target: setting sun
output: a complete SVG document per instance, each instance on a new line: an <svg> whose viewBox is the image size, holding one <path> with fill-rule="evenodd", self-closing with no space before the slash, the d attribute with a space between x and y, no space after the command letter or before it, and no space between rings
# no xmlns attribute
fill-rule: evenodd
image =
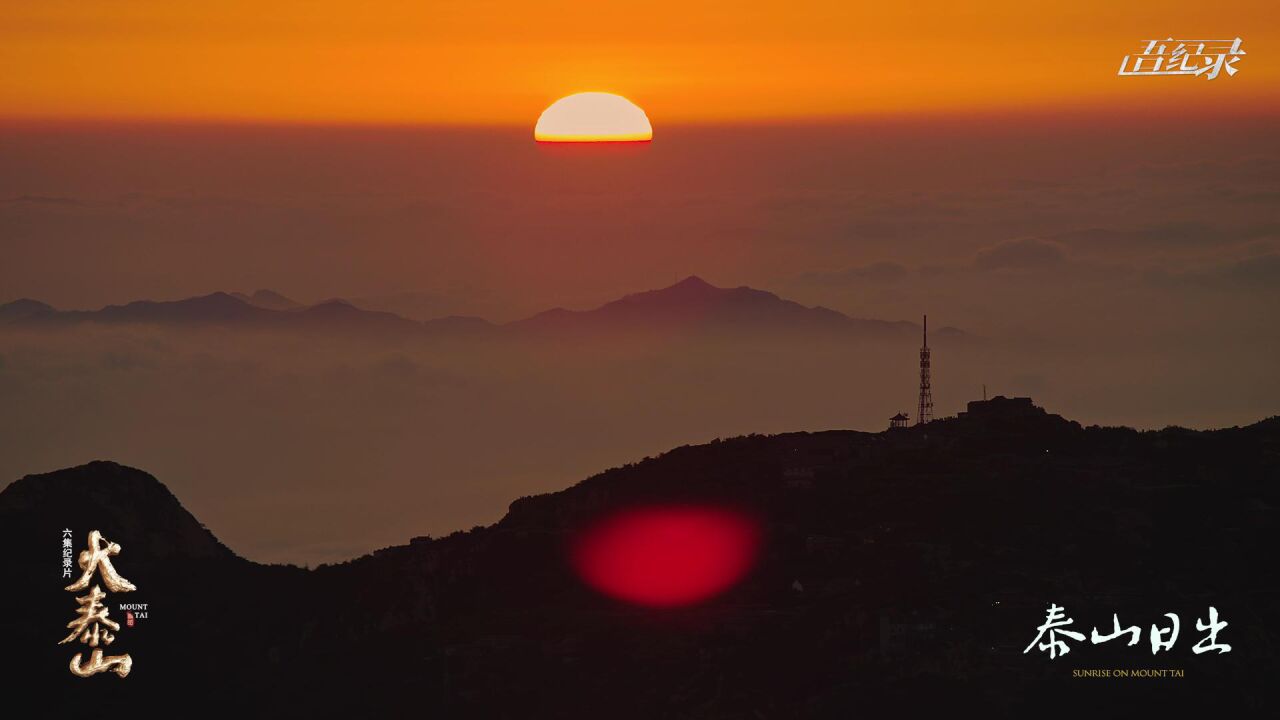
<svg viewBox="0 0 1280 720"><path fill-rule="evenodd" d="M652 129L648 118L642 109L624 97L610 93L594 92L585 92L567 96L556 101L541 114L535 128L535 140L541 142L643 142L652 140Z"/></svg>

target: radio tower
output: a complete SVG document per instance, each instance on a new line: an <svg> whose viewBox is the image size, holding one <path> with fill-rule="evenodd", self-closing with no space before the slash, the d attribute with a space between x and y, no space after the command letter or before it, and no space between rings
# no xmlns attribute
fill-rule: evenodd
<svg viewBox="0 0 1280 720"><path fill-rule="evenodd" d="M923 342L920 352L920 383L918 408L916 424L921 425L931 421L933 406L931 392L931 369L930 350L927 344L927 314L923 318Z"/></svg>

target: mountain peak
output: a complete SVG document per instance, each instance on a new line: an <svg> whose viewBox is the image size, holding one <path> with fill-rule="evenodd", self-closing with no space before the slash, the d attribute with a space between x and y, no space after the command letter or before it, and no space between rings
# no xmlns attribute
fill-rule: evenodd
<svg viewBox="0 0 1280 720"><path fill-rule="evenodd" d="M290 299L274 291L267 289L258 289L251 295L251 299L257 301L266 300L275 301L288 300Z"/></svg>
<svg viewBox="0 0 1280 720"><path fill-rule="evenodd" d="M0 309L15 309L19 308L26 309L51 310L54 308L47 303L29 298L21 298L8 303L0 304Z"/></svg>
<svg viewBox="0 0 1280 720"><path fill-rule="evenodd" d="M217 291L203 296L198 296L170 302L185 303L218 304L231 306L240 304L242 301L228 293L223 291Z"/></svg>
<svg viewBox="0 0 1280 720"><path fill-rule="evenodd" d="M746 292L753 293L764 293L760 291L744 286L733 288L716 286L697 275L691 275L671 285L658 289L628 294L621 299L644 297L664 297L682 300L710 300L716 298L722 298Z"/></svg>
<svg viewBox="0 0 1280 720"><path fill-rule="evenodd" d="M309 307L308 310L339 310L343 311L350 310L359 310L356 306L344 298L334 297L317 303Z"/></svg>
<svg viewBox="0 0 1280 720"><path fill-rule="evenodd" d="M266 311L228 293L219 291L206 295L171 301L154 301L144 300L131 302L125 305L109 305L96 312L70 314L71 318L91 318L106 322L183 323L215 324L241 322L257 318Z"/></svg>
<svg viewBox="0 0 1280 720"><path fill-rule="evenodd" d="M892 338L914 336L913 326L908 323L856 320L827 308L805 306L779 297L773 293L744 286L725 288L715 286L698 276L691 275L668 287L630 294L591 310L575 311L560 309L544 312L511 325L526 331L533 329L560 335L567 333L614 334L632 331L687 334L714 332L748 336L761 333L815 333L830 336L848 336Z"/></svg>
<svg viewBox="0 0 1280 720"><path fill-rule="evenodd" d="M259 307L275 310L292 310L301 308L302 304L273 290L267 289L258 289L250 295L242 293L231 293L234 297Z"/></svg>
<svg viewBox="0 0 1280 720"><path fill-rule="evenodd" d="M38 537L50 527L69 528L75 533L74 542L78 545L90 529L98 529L111 540L122 544L140 557L161 560L167 558L231 559L236 556L191 515L165 485L146 472L108 461L97 461L84 465L44 474L24 476L0 491L0 526L13 533L12 542Z"/></svg>
<svg viewBox="0 0 1280 720"><path fill-rule="evenodd" d="M687 288L690 289L720 289L696 275L690 275L671 286L667 289Z"/></svg>
<svg viewBox="0 0 1280 720"><path fill-rule="evenodd" d="M125 308L151 306L155 307L182 308L197 310L236 312L241 312L252 309L252 305L224 291L218 291L205 295L170 301L138 301L127 304Z"/></svg>
<svg viewBox="0 0 1280 720"><path fill-rule="evenodd" d="M11 302L0 305L0 322L4 322L25 319L35 315L52 314L57 312L52 306L40 301L28 298L22 298Z"/></svg>

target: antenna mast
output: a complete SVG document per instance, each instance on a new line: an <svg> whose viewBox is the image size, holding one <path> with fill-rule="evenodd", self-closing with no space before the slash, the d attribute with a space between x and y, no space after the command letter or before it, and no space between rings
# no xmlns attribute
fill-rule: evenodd
<svg viewBox="0 0 1280 720"><path fill-rule="evenodd" d="M918 410L916 418L916 425L926 424L932 420L933 406L931 391L931 361L930 350L927 344L927 314L923 318L923 325L922 346L920 352L920 384Z"/></svg>

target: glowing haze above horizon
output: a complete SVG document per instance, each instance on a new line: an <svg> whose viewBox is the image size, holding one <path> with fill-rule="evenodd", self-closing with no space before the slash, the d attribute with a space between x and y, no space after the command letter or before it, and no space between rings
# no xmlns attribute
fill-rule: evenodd
<svg viewBox="0 0 1280 720"><path fill-rule="evenodd" d="M1280 36L1271 3L1247 0L1206 9L1202 2L1175 0L1154 6L1001 0L977 6L934 0L903 6L825 1L754 7L727 2L657 0L611 14L581 0L405 4L382 0L353 6L333 0L265 4L237 0L209 5L136 0L122 3L0 3L0 63L22 69L0 81L0 118L159 119L335 123L529 124L554 100L586 89L603 89L626 96L663 123L744 121L934 113L960 113L1120 107L1200 112L1275 109L1280 95L1280 65L1269 60ZM1239 75L1211 82L1115 78L1119 58L1145 38L1177 28L1204 37L1242 37L1249 55Z"/></svg>

